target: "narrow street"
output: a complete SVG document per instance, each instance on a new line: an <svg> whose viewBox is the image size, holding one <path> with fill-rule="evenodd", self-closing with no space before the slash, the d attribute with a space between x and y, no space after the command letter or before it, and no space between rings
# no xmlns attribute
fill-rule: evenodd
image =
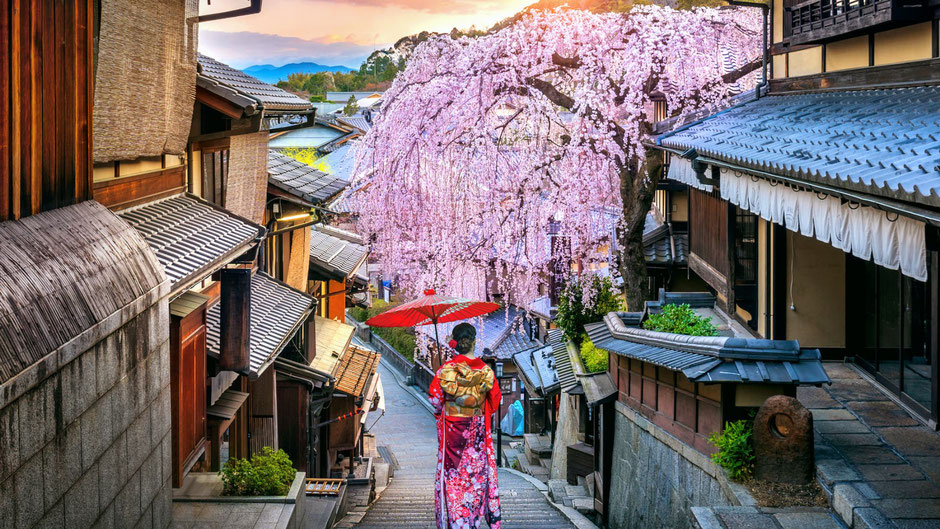
<svg viewBox="0 0 940 529"><path fill-rule="evenodd" d="M372 431L376 434L377 444L386 455L390 452L398 466L392 481L357 527L363 529L396 528L433 529L435 525L433 505L434 475L436 464L436 432L434 418L425 406L420 403L414 395L400 384L403 378L383 361L379 369L384 382L387 411ZM503 514L503 527L509 529L557 529L574 527L564 516L550 505L544 495L525 479L511 472L501 470L499 475Z"/></svg>

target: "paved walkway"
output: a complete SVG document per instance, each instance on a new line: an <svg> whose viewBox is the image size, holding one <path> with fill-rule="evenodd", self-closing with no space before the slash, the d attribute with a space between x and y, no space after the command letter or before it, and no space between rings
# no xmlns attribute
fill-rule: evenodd
<svg viewBox="0 0 940 529"><path fill-rule="evenodd" d="M356 527L362 529L408 528L413 529L435 529L433 493L437 443L435 421L430 412L411 391L400 385L401 377L383 361L380 366L386 401L386 413L373 429L379 447L387 447L398 466L392 482ZM532 484L515 474L501 470L499 476L503 515L502 527L506 529L548 529L575 528L567 519L550 505L543 494Z"/></svg>
<svg viewBox="0 0 940 529"><path fill-rule="evenodd" d="M940 528L940 434L923 426L861 376L852 366L836 363L825 363L824 367L832 380L832 386L820 388L798 388L798 399L813 412L816 443L817 468L820 478L835 495L833 503L836 511L847 524L857 527Z"/></svg>

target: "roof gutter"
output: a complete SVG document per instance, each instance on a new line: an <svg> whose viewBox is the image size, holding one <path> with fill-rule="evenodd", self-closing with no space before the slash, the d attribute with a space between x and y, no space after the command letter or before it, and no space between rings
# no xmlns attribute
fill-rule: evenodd
<svg viewBox="0 0 940 529"><path fill-rule="evenodd" d="M196 17L196 22L199 23L232 18L260 13L262 6L262 0L250 0L250 4L248 7L210 14Z"/></svg>

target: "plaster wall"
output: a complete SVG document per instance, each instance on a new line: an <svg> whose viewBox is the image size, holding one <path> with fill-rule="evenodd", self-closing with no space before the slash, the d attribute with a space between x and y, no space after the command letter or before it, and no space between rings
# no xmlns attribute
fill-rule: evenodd
<svg viewBox="0 0 940 529"><path fill-rule="evenodd" d="M797 339L802 347L827 347L840 348L845 346L845 253L827 244L787 231L787 289L784 293L787 307L793 306L794 310L786 310L786 327L787 339Z"/></svg>
<svg viewBox="0 0 940 529"><path fill-rule="evenodd" d="M923 23L899 28L882 32L875 34L874 65L881 65L927 59L931 57L932 50L930 21Z"/></svg>
<svg viewBox="0 0 940 529"><path fill-rule="evenodd" d="M788 76L792 77L822 73L822 46L817 46L789 53L788 65Z"/></svg>
<svg viewBox="0 0 940 529"><path fill-rule="evenodd" d="M555 438L552 453L552 462L550 472L550 480L567 480L567 446L578 443L578 414L577 397L563 392L559 398L558 422L556 427Z"/></svg>
<svg viewBox="0 0 940 529"><path fill-rule="evenodd" d="M826 71L835 71L856 68L868 67L869 63L869 44L867 34L857 37L834 42L827 45L826 52Z"/></svg>

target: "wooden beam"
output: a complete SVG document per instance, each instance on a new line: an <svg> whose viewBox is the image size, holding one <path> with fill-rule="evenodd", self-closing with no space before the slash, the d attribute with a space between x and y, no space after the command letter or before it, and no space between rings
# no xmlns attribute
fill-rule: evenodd
<svg viewBox="0 0 940 529"><path fill-rule="evenodd" d="M22 162L21 158L22 136L20 115L22 107L20 78L22 65L21 60L21 32L22 28L21 19L22 13L20 1L14 0L10 5L10 37L9 41L10 73L10 120L11 124L10 143L11 160L10 165L10 218L15 220L21 217L20 200L20 187L22 179Z"/></svg>
<svg viewBox="0 0 940 529"><path fill-rule="evenodd" d="M93 183L93 198L104 205L112 209L122 209L185 191L186 179L184 165L173 168L122 178Z"/></svg>
<svg viewBox="0 0 940 529"><path fill-rule="evenodd" d="M202 87L196 86L196 101L212 108L233 119L241 119L244 114L244 108L234 104L220 96L209 91Z"/></svg>
<svg viewBox="0 0 940 529"><path fill-rule="evenodd" d="M12 178L10 170L11 142L11 124L9 111L11 106L10 73L10 56L8 44L10 40L10 25L9 8L0 9L0 63L0 221L10 219L10 191L12 184Z"/></svg>

